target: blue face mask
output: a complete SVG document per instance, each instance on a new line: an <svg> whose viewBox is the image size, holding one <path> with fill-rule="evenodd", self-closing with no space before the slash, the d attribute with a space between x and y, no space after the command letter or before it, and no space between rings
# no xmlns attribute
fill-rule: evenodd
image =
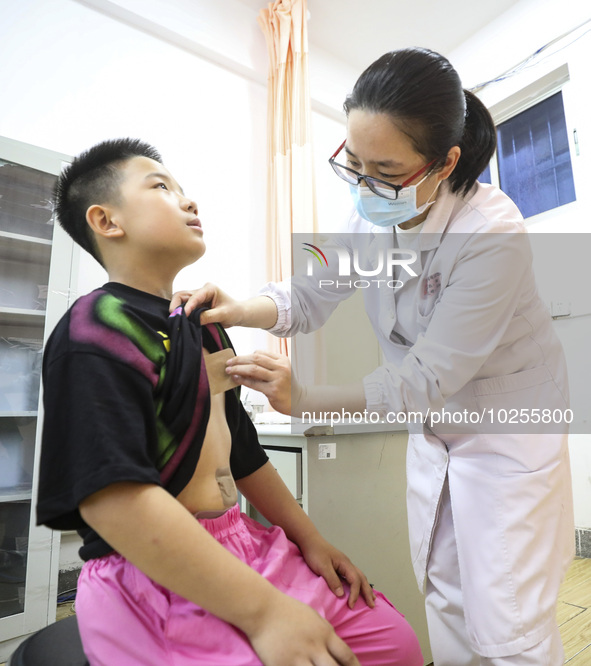
<svg viewBox="0 0 591 666"><path fill-rule="evenodd" d="M416 188L428 177L426 176L415 186L405 187L400 191L396 200L389 199L379 196L366 187L350 185L350 190L356 209L360 216L378 226L385 227L393 227L404 223L423 213L435 201L427 202L417 209L416 202ZM438 183L433 193L438 189Z"/></svg>

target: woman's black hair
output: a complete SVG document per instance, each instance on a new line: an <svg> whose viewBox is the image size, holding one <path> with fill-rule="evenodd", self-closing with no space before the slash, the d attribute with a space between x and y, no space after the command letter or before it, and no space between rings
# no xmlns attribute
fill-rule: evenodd
<svg viewBox="0 0 591 666"><path fill-rule="evenodd" d="M457 145L461 150L461 156L449 179L452 191L466 194L486 167L496 149L496 130L490 114L482 102L472 93L463 89L459 76L447 59L438 53L423 48L408 48L387 53L377 60L362 73L344 104L346 113L356 109L389 115L399 129L409 136L417 152L424 156L427 162L435 161L433 169L443 168L449 149Z"/></svg>

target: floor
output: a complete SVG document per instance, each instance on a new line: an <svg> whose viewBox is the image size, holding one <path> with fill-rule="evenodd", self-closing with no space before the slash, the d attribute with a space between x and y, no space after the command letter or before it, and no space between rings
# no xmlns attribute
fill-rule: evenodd
<svg viewBox="0 0 591 666"><path fill-rule="evenodd" d="M589 666L591 662L591 558L581 558L574 561L569 570L560 592L557 615L565 651L565 663L569 666Z"/></svg>
<svg viewBox="0 0 591 666"><path fill-rule="evenodd" d="M557 616L565 651L565 663L569 666L589 666L591 662L591 559L578 558L574 561L568 572L560 592ZM57 620L74 614L74 605L71 601L58 605L57 611Z"/></svg>

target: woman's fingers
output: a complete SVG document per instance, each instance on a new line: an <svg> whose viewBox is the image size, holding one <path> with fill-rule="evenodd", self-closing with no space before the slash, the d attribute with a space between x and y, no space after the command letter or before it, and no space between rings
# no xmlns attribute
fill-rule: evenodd
<svg viewBox="0 0 591 666"><path fill-rule="evenodd" d="M226 371L238 383L263 393L268 399L272 407L278 411L287 414L291 414L291 397L292 383L291 368L288 357L270 352L257 351L247 355L235 356L226 363Z"/></svg>

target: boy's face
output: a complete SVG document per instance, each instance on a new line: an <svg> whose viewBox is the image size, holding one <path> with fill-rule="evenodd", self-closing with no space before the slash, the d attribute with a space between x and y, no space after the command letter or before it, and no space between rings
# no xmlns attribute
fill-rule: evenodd
<svg viewBox="0 0 591 666"><path fill-rule="evenodd" d="M121 169L120 202L111 206L113 220L117 222L124 231L130 248L140 256L147 259L154 258L160 262L169 257L172 262L178 263L179 268L194 262L202 256L205 251L205 245L196 203L185 196L182 189L164 166L158 162L145 157L134 157L126 162Z"/></svg>

